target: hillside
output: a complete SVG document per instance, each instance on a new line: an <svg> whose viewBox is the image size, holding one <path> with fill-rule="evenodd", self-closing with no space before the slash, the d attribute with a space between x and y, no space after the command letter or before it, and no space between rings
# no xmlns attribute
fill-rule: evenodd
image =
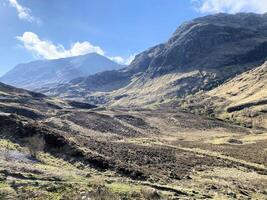
<svg viewBox="0 0 267 200"><path fill-rule="evenodd" d="M75 98L99 104L103 103L115 106L144 106L167 101L177 98L182 98L188 95L193 94L201 90L209 90L217 86L227 80L241 73L258 66L264 62L267 58L267 14L262 15L247 13L235 14L237 15L220 14L203 17L185 23L179 27L167 42L154 47L137 55L132 63L126 69L105 72L83 78L74 79L67 84L62 84L58 86L50 88L44 88L37 90L49 95L75 99Z"/></svg>
<svg viewBox="0 0 267 200"><path fill-rule="evenodd" d="M21 75L17 80L27 88L34 88L37 93L0 83L0 199L71 199L118 200L123 199L150 200L171 199L267 199L267 140L266 89L267 63L263 64L267 59L267 15L247 14L219 14L195 19L180 26L166 43L158 45L136 56L133 62L125 68L103 71L87 76L81 75L88 69L86 64L92 54L74 58L46 61L38 61L34 64L18 66L9 77ZM20 79L25 71L29 79ZM24 67L30 67L28 72Z"/></svg>
<svg viewBox="0 0 267 200"><path fill-rule="evenodd" d="M90 53L90 54L79 56L74 57L64 58L53 60L41 60L23 64L19 64L13 69L0 78L0 81L15 86L32 90L47 85L54 85L60 83L64 83L69 81L75 78L80 77L91 75L100 72L108 70L118 69L122 67L122 66L112 61L105 57L95 53Z"/></svg>
<svg viewBox="0 0 267 200"><path fill-rule="evenodd" d="M202 92L187 98L181 105L188 110L191 110L197 112L202 112L214 115L219 118L231 120L245 125L249 127L258 127L267 128L267 62L261 66L249 71L243 73L212 90L207 92Z"/></svg>
<svg viewBox="0 0 267 200"><path fill-rule="evenodd" d="M66 101L0 84L0 176L0 199L82 199L86 198L97 199L140 199L186 199L229 198L242 199L246 198L265 199L266 195L267 171L266 154L267 134L260 130L251 130L221 121L203 117L180 111L173 107L162 107L155 110L147 109L111 109L103 107L96 107L83 103ZM30 156L35 148L36 156Z"/></svg>

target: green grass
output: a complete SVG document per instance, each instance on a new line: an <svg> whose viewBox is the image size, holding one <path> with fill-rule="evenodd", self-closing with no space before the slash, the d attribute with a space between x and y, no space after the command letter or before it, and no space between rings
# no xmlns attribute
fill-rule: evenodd
<svg viewBox="0 0 267 200"><path fill-rule="evenodd" d="M1 200L4 199L2 200L6 199L10 199L14 197L15 196L15 192L10 186L10 185L5 182L1 181L0 182L0 198Z"/></svg>
<svg viewBox="0 0 267 200"><path fill-rule="evenodd" d="M130 193L137 192L139 193L141 189L141 186L136 185L128 183L124 183L114 182L115 183L107 184L107 186L112 192L117 193Z"/></svg>
<svg viewBox="0 0 267 200"><path fill-rule="evenodd" d="M0 148L3 148L9 150L14 150L21 151L23 150L23 146L22 148L19 144L14 143L7 139L0 139Z"/></svg>

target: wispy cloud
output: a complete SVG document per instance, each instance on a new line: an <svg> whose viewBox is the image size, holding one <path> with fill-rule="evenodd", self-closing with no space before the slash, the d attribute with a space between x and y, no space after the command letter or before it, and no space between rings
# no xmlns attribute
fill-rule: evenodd
<svg viewBox="0 0 267 200"><path fill-rule="evenodd" d="M75 56L84 55L90 53L96 53L107 57L116 62L120 64L129 64L135 56L129 56L131 57L125 59L119 56L116 56L112 57L106 56L104 51L101 47L92 45L91 43L87 41L81 42L77 42L71 45L70 49L66 49L63 45L59 44L55 44L52 42L48 40L44 40L40 39L38 35L32 32L26 32L21 36L17 36L16 38L23 43L24 48L29 51L33 53L35 56L47 59L54 59L70 57Z"/></svg>
<svg viewBox="0 0 267 200"><path fill-rule="evenodd" d="M267 5L266 0L193 0L193 3L197 4L197 8L200 12L205 13L221 13L219 12L229 13L248 12L263 13L267 12Z"/></svg>
<svg viewBox="0 0 267 200"><path fill-rule="evenodd" d="M109 59L113 60L113 61L118 63L120 64L127 65L131 64L131 63L134 59L136 55L134 54L130 55L129 57L125 58L119 56L109 57Z"/></svg>
<svg viewBox="0 0 267 200"><path fill-rule="evenodd" d="M40 23L40 20L37 18L31 15L31 10L29 8L25 7L24 7L20 4L19 4L17 0L8 0L10 5L16 9L19 19L30 22L33 22Z"/></svg>

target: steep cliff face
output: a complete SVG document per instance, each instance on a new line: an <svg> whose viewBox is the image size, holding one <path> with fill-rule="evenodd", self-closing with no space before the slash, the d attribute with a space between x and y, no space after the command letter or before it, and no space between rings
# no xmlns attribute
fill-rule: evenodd
<svg viewBox="0 0 267 200"><path fill-rule="evenodd" d="M132 64L131 68L141 72L144 69L157 74L168 73L174 70L182 71L186 71L194 69L200 70L215 69L221 69L227 66L231 66L247 64L253 62L260 61L266 57L267 46L266 39L267 33L266 29L267 15L245 14L230 15L224 14L220 14L196 19L186 23L179 27L167 43L155 47L150 50L138 55ZM232 67L233 71L239 71L239 69Z"/></svg>

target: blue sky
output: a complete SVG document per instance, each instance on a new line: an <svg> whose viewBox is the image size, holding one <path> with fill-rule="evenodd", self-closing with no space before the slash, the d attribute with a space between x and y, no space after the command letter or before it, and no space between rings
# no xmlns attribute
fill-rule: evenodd
<svg viewBox="0 0 267 200"><path fill-rule="evenodd" d="M0 7L0 75L11 69L18 63L27 62L38 59L51 59L79 55L91 52L96 52L122 63L129 63L133 56L159 43L165 42L181 23L196 17L211 13L224 12L235 13L241 11L251 11L261 13L267 11L264 0L158 0L0 0Z"/></svg>

